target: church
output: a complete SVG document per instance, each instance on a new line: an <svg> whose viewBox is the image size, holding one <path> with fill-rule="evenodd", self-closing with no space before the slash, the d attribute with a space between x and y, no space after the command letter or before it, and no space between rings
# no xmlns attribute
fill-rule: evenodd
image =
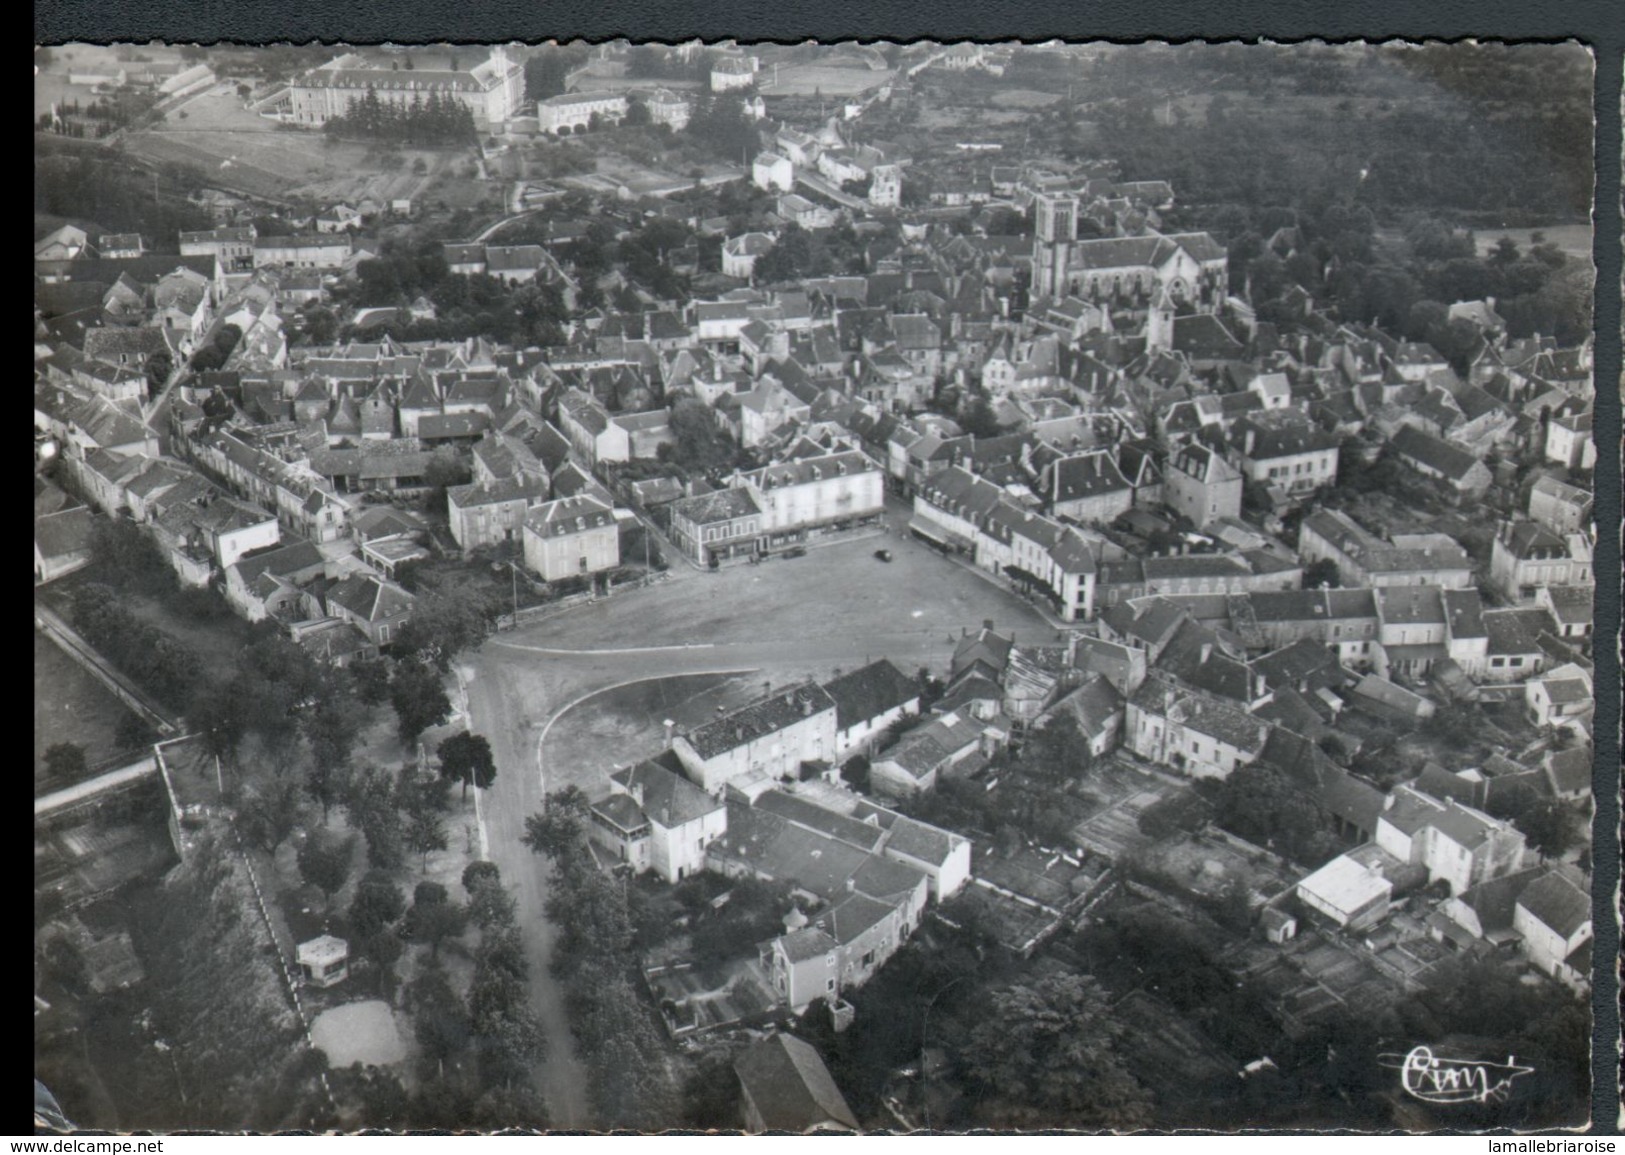
<svg viewBox="0 0 1625 1155"><path fill-rule="evenodd" d="M1079 201L1072 195L1038 194L1034 199L1033 294L1037 297L1077 297L1093 302L1131 297L1143 300L1169 300L1178 307L1207 311L1216 309L1228 292L1228 260L1225 248L1206 232L1078 239Z"/></svg>
<svg viewBox="0 0 1625 1155"><path fill-rule="evenodd" d="M287 122L319 128L333 117L343 115L352 103L365 97L370 88L385 103L406 105L427 99L433 91L470 109L477 127L494 130L519 113L524 96L523 66L498 45L482 60L477 49L455 50L446 49L418 50L418 59L447 52L451 58L438 61L443 67L404 66L348 52L292 81L282 115ZM477 62L468 67L458 67L460 55Z"/></svg>

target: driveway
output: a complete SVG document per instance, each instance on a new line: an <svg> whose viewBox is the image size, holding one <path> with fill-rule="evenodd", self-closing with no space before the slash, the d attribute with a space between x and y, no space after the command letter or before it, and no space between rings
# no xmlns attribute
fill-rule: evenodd
<svg viewBox="0 0 1625 1155"><path fill-rule="evenodd" d="M572 1049L562 988L547 969L556 930L542 914L548 885L544 863L523 845L524 817L541 809L544 793L564 781L579 782L591 795L604 791L603 771L582 773L548 766L545 728L572 705L612 685L683 674L746 670L777 685L888 657L907 671L926 666L943 674L958 637L988 620L1025 642L1054 642L1057 632L1033 608L979 576L947 561L899 530L907 518L900 510L888 511L891 533L883 540L895 559L889 565L874 558L875 538L814 547L806 556L689 575L579 607L555 618L489 640L460 666L471 728L489 737L498 766L497 780L481 797L483 831L491 857L516 895L531 971L533 1004L549 1044L538 1078L556 1128L592 1127L586 1099L587 1074ZM603 763L647 755L648 751L631 751Z"/></svg>

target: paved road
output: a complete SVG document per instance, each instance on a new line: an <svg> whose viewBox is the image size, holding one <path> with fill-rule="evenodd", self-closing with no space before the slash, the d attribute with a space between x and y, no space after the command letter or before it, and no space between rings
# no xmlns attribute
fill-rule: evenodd
<svg viewBox="0 0 1625 1155"><path fill-rule="evenodd" d="M548 890L544 865L521 842L525 816L541 809L544 793L564 781L585 781L600 792L604 784L572 767L549 767L543 734L552 721L586 696L627 682L685 674L753 670L777 685L886 656L910 671L922 665L942 672L960 634L990 618L1025 641L1053 641L1057 632L1037 612L1004 590L949 562L900 531L908 511L900 504L888 510L890 565L873 558L874 537L815 547L804 557L697 573L621 594L490 640L460 667L471 728L489 737L498 766L498 779L480 800L485 839L506 883L515 890L532 976L533 1005L550 1044L538 1078L556 1127L591 1127L586 1107L587 1075L571 1048L563 992L547 970L556 930L541 914Z"/></svg>

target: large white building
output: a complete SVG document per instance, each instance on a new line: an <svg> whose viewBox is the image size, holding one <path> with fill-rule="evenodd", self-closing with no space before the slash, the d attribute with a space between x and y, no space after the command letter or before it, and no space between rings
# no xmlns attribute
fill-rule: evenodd
<svg viewBox="0 0 1625 1155"><path fill-rule="evenodd" d="M744 55L728 55L720 58L713 63L709 76L711 90L716 93L748 88L754 84L759 63L756 57Z"/></svg>
<svg viewBox="0 0 1625 1155"><path fill-rule="evenodd" d="M818 684L810 682L774 693L750 705L719 718L675 739L673 750L691 780L709 793L720 794L727 785L753 778L765 781L800 778L801 762L832 759L836 752L837 712L835 700Z"/></svg>
<svg viewBox="0 0 1625 1155"><path fill-rule="evenodd" d="M789 192L793 188L794 178L792 162L786 157L776 152L763 150L754 157L752 164L752 180L757 187L767 191Z"/></svg>
<svg viewBox="0 0 1625 1155"><path fill-rule="evenodd" d="M404 107L427 100L432 93L468 108L479 126L498 127L517 114L524 97L523 67L499 45L484 59L466 68L389 67L393 63L348 52L296 79L290 86L285 120L318 128L332 118L345 114L353 102L363 99L370 89L380 101ZM457 52L474 60L474 49ZM418 59L430 55L423 49Z"/></svg>
<svg viewBox="0 0 1625 1155"><path fill-rule="evenodd" d="M552 134L586 130L595 114L602 119L619 122L628 112L628 100L624 94L604 92L562 94L537 102L538 128L540 132Z"/></svg>
<svg viewBox="0 0 1625 1155"><path fill-rule="evenodd" d="M884 505L884 475L878 466L860 451L848 451L773 465L740 475L737 483L751 487L764 514L762 531L774 541L805 537L809 530L869 520L882 514Z"/></svg>

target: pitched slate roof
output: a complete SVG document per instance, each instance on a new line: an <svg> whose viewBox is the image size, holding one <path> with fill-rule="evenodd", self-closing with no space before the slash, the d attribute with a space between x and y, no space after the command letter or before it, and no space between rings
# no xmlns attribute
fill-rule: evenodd
<svg viewBox="0 0 1625 1155"><path fill-rule="evenodd" d="M686 735L688 742L702 758L710 758L764 736L788 728L808 715L834 711L835 702L823 688L810 681L789 689L777 691L767 697L699 727Z"/></svg>
<svg viewBox="0 0 1625 1155"><path fill-rule="evenodd" d="M1459 482L1464 480L1472 468L1479 463L1477 458L1456 446L1410 426L1405 426L1396 432L1390 441L1391 447L1401 456L1438 471L1451 480Z"/></svg>
<svg viewBox="0 0 1625 1155"><path fill-rule="evenodd" d="M765 792L756 799L754 807L775 814L788 821L872 854L879 848L885 833L879 825L827 809L805 798L776 789Z"/></svg>
<svg viewBox="0 0 1625 1155"><path fill-rule="evenodd" d="M380 621L409 611L415 599L404 589L379 578L368 575L355 575L336 584L326 592L326 600L330 605L335 603L365 621Z"/></svg>
<svg viewBox="0 0 1625 1155"><path fill-rule="evenodd" d="M735 1061L735 1073L768 1130L801 1133L824 1127L858 1130L859 1124L814 1047L782 1031L749 1049Z"/></svg>
<svg viewBox="0 0 1625 1155"><path fill-rule="evenodd" d="M1486 610L1482 616L1488 638L1488 654L1493 655L1507 654L1520 655L1535 653L1539 648L1540 633L1556 633L1555 624L1545 609L1511 609Z"/></svg>
<svg viewBox="0 0 1625 1155"><path fill-rule="evenodd" d="M860 722L866 722L919 697L920 691L918 683L888 659L881 659L869 665L840 676L825 684L824 689L836 703L837 729L845 730Z"/></svg>
<svg viewBox="0 0 1625 1155"><path fill-rule="evenodd" d="M733 802L727 803L727 831L713 846L718 857L747 865L754 873L771 880L792 883L827 900L845 893L848 881L861 869L871 854L764 809Z"/></svg>
<svg viewBox="0 0 1625 1155"><path fill-rule="evenodd" d="M76 553L88 551L94 523L91 510L87 507L75 507L34 518L34 543L41 556L48 559L63 557Z"/></svg>
<svg viewBox="0 0 1625 1155"><path fill-rule="evenodd" d="M1591 919L1591 895L1558 870L1552 870L1529 884L1519 894L1515 904L1566 940Z"/></svg>
<svg viewBox="0 0 1625 1155"><path fill-rule="evenodd" d="M110 361L125 357L147 358L160 353L175 354L175 349L165 329L150 326L128 327L113 326L86 330L83 350L88 358Z"/></svg>
<svg viewBox="0 0 1625 1155"><path fill-rule="evenodd" d="M585 493L536 505L525 514L524 529L541 537L561 537L591 529L614 525L614 514L612 508L596 498Z"/></svg>
<svg viewBox="0 0 1625 1155"><path fill-rule="evenodd" d="M1106 494L1122 492L1131 488L1109 451L1102 450L1062 459L1056 462L1048 496L1055 503L1088 499Z"/></svg>
<svg viewBox="0 0 1625 1155"><path fill-rule="evenodd" d="M326 566L325 559L313 542L300 540L240 558L234 566L244 584L248 585L263 574L283 575L314 567Z"/></svg>
<svg viewBox="0 0 1625 1155"><path fill-rule="evenodd" d="M1286 418L1265 419L1270 415L1261 415L1253 417L1244 417L1238 422L1233 440L1244 448L1250 433L1254 447L1245 455L1253 460L1268 460L1335 448L1338 444L1338 438L1294 414Z"/></svg>
<svg viewBox="0 0 1625 1155"><path fill-rule="evenodd" d="M545 479L528 475L506 477L489 484L475 483L448 488L447 497L452 507L463 509L520 501L533 505L543 500L548 494L548 485Z"/></svg>
<svg viewBox="0 0 1625 1155"><path fill-rule="evenodd" d="M672 518L683 517L697 525L706 525L761 514L761 508L752 492L746 488L729 488L687 498L672 504Z"/></svg>
<svg viewBox="0 0 1625 1155"><path fill-rule="evenodd" d="M641 810L650 820L669 829L691 822L724 808L724 804L681 776L654 762L644 761L612 774L612 781L630 793L641 797Z"/></svg>

